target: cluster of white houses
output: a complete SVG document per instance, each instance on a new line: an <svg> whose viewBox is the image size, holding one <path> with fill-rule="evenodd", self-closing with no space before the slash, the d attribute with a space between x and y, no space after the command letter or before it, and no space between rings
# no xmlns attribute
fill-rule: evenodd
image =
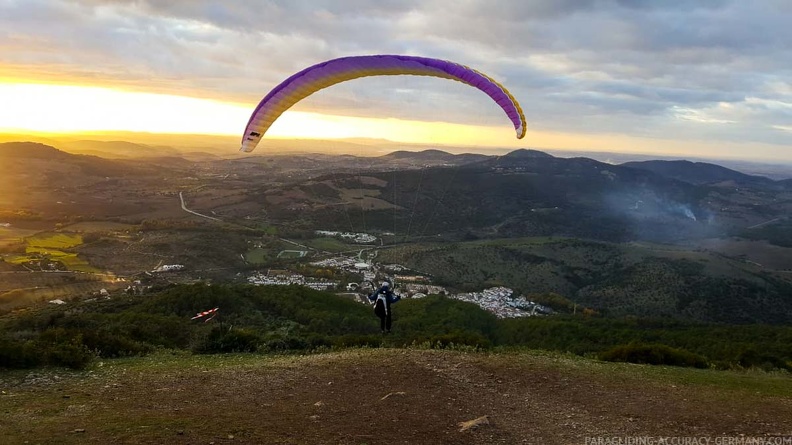
<svg viewBox="0 0 792 445"><path fill-rule="evenodd" d="M493 287L480 292L476 292L451 295L451 298L474 303L480 306L480 307L493 313L500 318L512 318L548 314L553 312L551 309L528 300L521 296L515 296L512 289L504 287Z"/></svg>
<svg viewBox="0 0 792 445"><path fill-rule="evenodd" d="M334 231L318 230L314 232L318 235L325 236L337 237L354 242L360 244L367 244L375 242L378 238L376 236L365 233L340 232Z"/></svg>
<svg viewBox="0 0 792 445"><path fill-rule="evenodd" d="M321 280L316 280L299 274L287 273L282 273L278 272L274 273L267 272L266 274L262 273L255 274L248 278L248 282L255 285L299 285L319 290L324 290L333 289L339 284L337 281Z"/></svg>

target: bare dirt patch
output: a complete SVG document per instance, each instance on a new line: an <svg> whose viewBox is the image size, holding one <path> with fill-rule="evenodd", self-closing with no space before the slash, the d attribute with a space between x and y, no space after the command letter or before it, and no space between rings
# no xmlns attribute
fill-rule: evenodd
<svg viewBox="0 0 792 445"><path fill-rule="evenodd" d="M151 443L416 444L479 444L483 443L582 444L590 436L755 436L792 433L792 380L787 376L746 376L752 383L743 388L721 384L742 377L721 371L651 370L645 366L609 364L549 355L491 354L386 349L348 351L307 356L271 357L267 356L155 357L107 362L90 373L46 372L0 374L0 409L5 419L0 425L0 435L13 443ZM778 396L761 389L783 385ZM687 381L697 376L705 376L706 383Z"/></svg>

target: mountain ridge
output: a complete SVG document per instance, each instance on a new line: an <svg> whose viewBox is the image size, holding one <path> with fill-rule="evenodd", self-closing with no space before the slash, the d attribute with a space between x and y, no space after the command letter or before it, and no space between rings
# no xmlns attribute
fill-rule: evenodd
<svg viewBox="0 0 792 445"><path fill-rule="evenodd" d="M713 184L726 181L732 181L739 184L773 185L778 182L763 176L750 175L712 163L683 160L651 160L649 161L636 161L620 164L621 166L651 171L664 176L697 185Z"/></svg>

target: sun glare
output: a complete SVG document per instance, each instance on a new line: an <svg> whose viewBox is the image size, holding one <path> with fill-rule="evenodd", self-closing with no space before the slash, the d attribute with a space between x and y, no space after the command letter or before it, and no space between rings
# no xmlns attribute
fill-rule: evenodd
<svg viewBox="0 0 792 445"><path fill-rule="evenodd" d="M0 83L0 132L75 133L97 131L125 131L155 133L181 133L235 135L241 134L254 106L179 96L133 92L98 87L16 83ZM290 110L283 114L268 131L267 136L273 138L327 139L342 138L376 138L408 143L427 143L473 145L513 145L514 136L508 127L490 127L445 123L328 115L304 111Z"/></svg>
<svg viewBox="0 0 792 445"><path fill-rule="evenodd" d="M240 122L245 122L249 111L244 106L208 100L167 95L129 92L105 88L82 86L70 86L35 84L0 84L0 102L4 103L0 111L0 127L3 131L64 132L107 131L115 130L148 132L229 134L239 132Z"/></svg>

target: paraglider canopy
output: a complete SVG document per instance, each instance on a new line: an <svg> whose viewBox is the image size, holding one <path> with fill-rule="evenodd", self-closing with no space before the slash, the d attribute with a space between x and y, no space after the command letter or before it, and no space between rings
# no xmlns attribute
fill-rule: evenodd
<svg viewBox="0 0 792 445"><path fill-rule="evenodd" d="M331 60L308 67L285 80L266 95L252 113L243 136L240 151L249 152L254 150L262 137L277 118L289 108L304 98L322 89L341 82L367 76L394 75L414 75L440 77L458 81L479 89L495 101L502 109L513 124L518 139L524 137L526 130L525 117L519 104L506 88L488 76L469 67L445 60L413 56L395 55L369 55L345 57Z"/></svg>

